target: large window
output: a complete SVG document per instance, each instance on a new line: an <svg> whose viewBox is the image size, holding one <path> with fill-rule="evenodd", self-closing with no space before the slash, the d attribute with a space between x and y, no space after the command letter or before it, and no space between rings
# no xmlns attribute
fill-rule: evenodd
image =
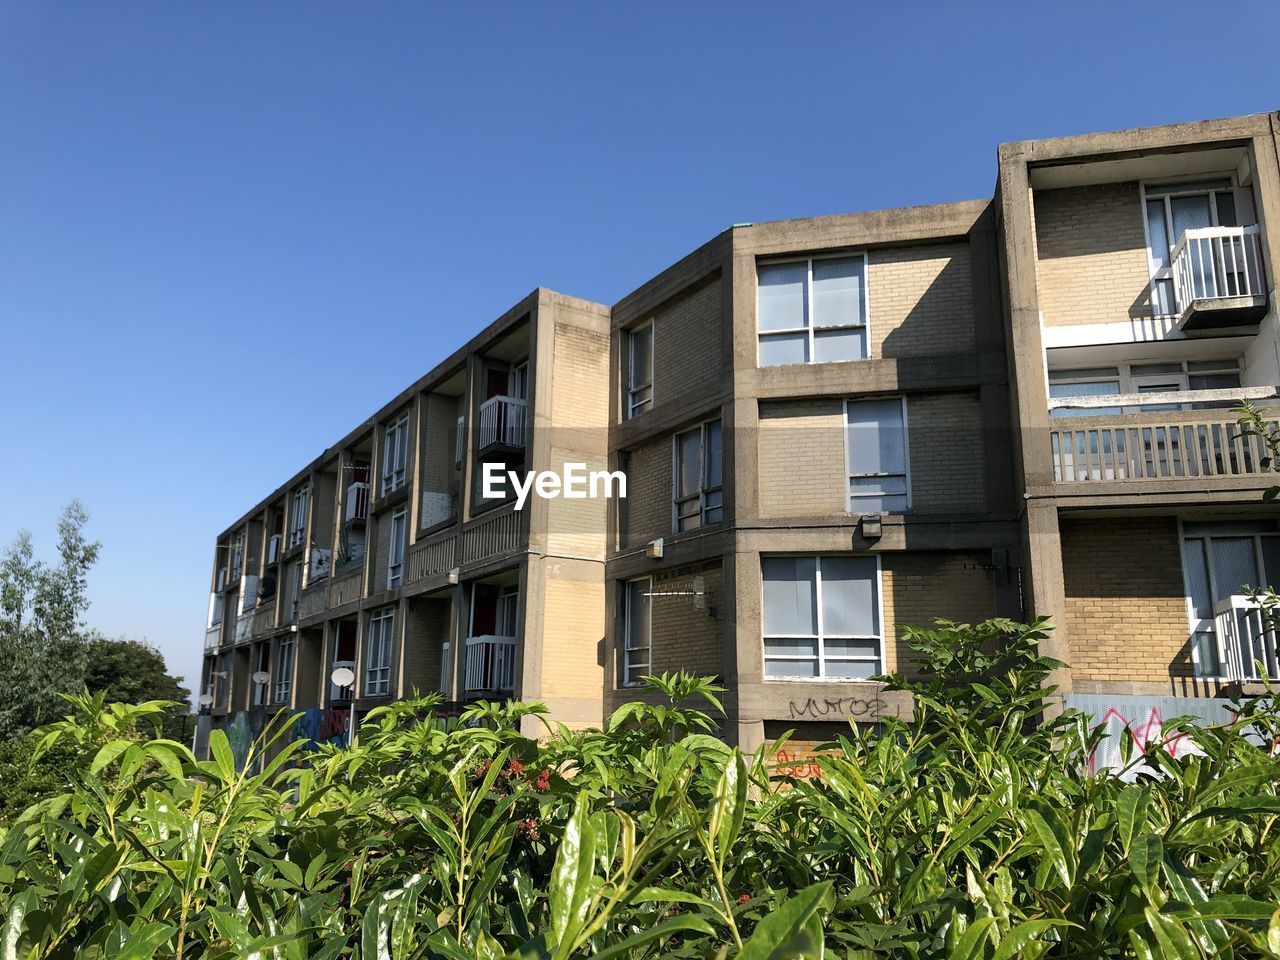
<svg viewBox="0 0 1280 960"><path fill-rule="evenodd" d="M759 366L856 360L868 357L868 316L866 286L866 257L860 254L854 257L822 258L758 264L758 308Z"/></svg>
<svg viewBox="0 0 1280 960"><path fill-rule="evenodd" d="M650 673L651 636L652 578L641 578L624 583L622 639L622 677L624 685L639 684L640 678Z"/></svg>
<svg viewBox="0 0 1280 960"><path fill-rule="evenodd" d="M1233 188L1229 179L1202 182L1144 186L1146 223L1151 276L1152 305L1155 316L1177 316L1172 275L1172 251L1187 230L1216 226L1237 226L1238 222Z"/></svg>
<svg viewBox="0 0 1280 960"><path fill-rule="evenodd" d="M1241 386L1239 362L1236 358L1202 360L1136 361L1104 367L1054 369L1048 370L1048 394L1051 399L1063 399L1237 388ZM1195 401L1191 404L1159 402L1121 408L1109 406L1054 407L1050 412L1052 417L1096 416L1147 411L1233 407L1235 400Z"/></svg>
<svg viewBox="0 0 1280 960"><path fill-rule="evenodd" d="M698 427L674 437L674 476L673 480L674 502L674 529L678 532L718 523L723 520L723 441L721 420L714 420L702 424Z"/></svg>
<svg viewBox="0 0 1280 960"><path fill-rule="evenodd" d="M409 417L407 412L385 426L382 456L382 479L381 494L385 495L398 489L405 484L408 453L408 429Z"/></svg>
<svg viewBox="0 0 1280 960"><path fill-rule="evenodd" d="M909 509L910 497L905 401L901 396L867 400L849 401L846 405L846 450L848 470L848 509L851 514L900 513Z"/></svg>
<svg viewBox="0 0 1280 960"><path fill-rule="evenodd" d="M309 486L303 486L294 493L291 503L289 518L288 545L290 549L304 542L306 529L309 495Z"/></svg>
<svg viewBox="0 0 1280 960"><path fill-rule="evenodd" d="M392 658L394 627L394 607L387 607L370 616L366 655L364 696L380 696L389 694Z"/></svg>
<svg viewBox="0 0 1280 960"><path fill-rule="evenodd" d="M255 674L266 674L269 682L253 682L253 694L252 701L254 706L265 706L267 699L267 693L271 674L270 669L270 642L264 642L258 645Z"/></svg>
<svg viewBox="0 0 1280 960"><path fill-rule="evenodd" d="M654 325L651 321L627 333L627 382L626 419L633 417L651 406L653 401L654 345Z"/></svg>
<svg viewBox="0 0 1280 960"><path fill-rule="evenodd" d="M389 526L389 545L387 583L387 589L393 589L400 586L403 581L407 525L405 508L394 511Z"/></svg>
<svg viewBox="0 0 1280 960"><path fill-rule="evenodd" d="M245 534L241 532L236 534L233 541L232 550L231 577L233 581L238 581L242 575L244 554Z"/></svg>
<svg viewBox="0 0 1280 960"><path fill-rule="evenodd" d="M872 556L767 556L762 558L764 657L766 679L793 678L867 679L882 672L878 559Z"/></svg>
<svg viewBox="0 0 1280 960"><path fill-rule="evenodd" d="M283 703L288 701L291 693L293 679L295 652L295 638L291 636L286 636L279 641L275 667L273 697L273 703Z"/></svg>

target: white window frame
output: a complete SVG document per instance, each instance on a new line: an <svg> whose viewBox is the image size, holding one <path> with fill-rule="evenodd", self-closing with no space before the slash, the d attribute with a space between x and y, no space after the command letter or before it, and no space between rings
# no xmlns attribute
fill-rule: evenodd
<svg viewBox="0 0 1280 960"><path fill-rule="evenodd" d="M845 635L828 637L825 632L822 597L822 560L826 557L847 557L851 554L789 554L768 553L759 555L761 577L760 590L762 674L766 683L781 682L865 683L870 681L855 678L831 676L826 675L827 660L846 662L876 662L880 668L874 672L882 675L885 671L885 640L883 572L881 555L874 554L876 565L876 596L875 611L877 635L873 637L867 636ZM812 657L797 655L767 655L767 641L771 639L816 639L812 634L765 634L763 630L765 619L765 584L763 561L773 557L792 557L816 560L815 618L817 623L817 676L768 676L768 661L791 661L811 663ZM876 658L840 656L826 657L825 646L827 639L875 640Z"/></svg>
<svg viewBox="0 0 1280 960"><path fill-rule="evenodd" d="M627 347L626 366L627 379L626 410L626 419L630 419L647 409L651 409L654 402L654 376L656 335L654 321L650 319L627 332L626 343ZM637 338L643 335L647 336L649 341L649 358L648 369L643 380L638 380L637 376L634 345Z"/></svg>
<svg viewBox="0 0 1280 960"><path fill-rule="evenodd" d="M1217 197L1219 193L1231 193L1236 220L1240 220L1238 182L1234 172L1206 174L1176 182L1140 182L1140 209L1149 269L1149 299L1154 317L1158 319L1176 319L1176 314L1157 313L1155 289L1158 282L1173 283L1172 265L1172 252L1179 240L1173 233L1171 199L1178 197L1208 195L1212 225L1217 225L1220 219L1218 211ZM1164 208L1164 226L1169 245L1168 266L1161 266L1151 255L1152 248L1147 209L1148 200L1162 200ZM1226 181L1227 187L1206 187L1205 184ZM1174 294L1170 294L1174 310L1178 310ZM1183 186L1189 189L1178 189Z"/></svg>
<svg viewBox="0 0 1280 960"><path fill-rule="evenodd" d="M771 364L767 366L809 365L839 362L858 362L872 357L871 299L869 295L869 259L867 251L832 253L801 257L759 259L756 265L757 289L757 327L756 331L757 351L757 368L765 367L760 361L760 343L764 338L791 334L807 333L807 359L800 364ZM812 321L813 299L813 263L822 261L860 258L863 263L862 285L863 315L862 322L831 325L815 328ZM763 331L759 328L759 267L781 265L789 263L803 263L807 265L805 292L805 325L801 327L782 328ZM821 361L816 359L816 331L853 330L863 329L865 356L853 360Z"/></svg>
<svg viewBox="0 0 1280 960"><path fill-rule="evenodd" d="M1090 366L1083 364L1052 368L1046 367L1046 397L1050 397L1052 385L1060 384L1117 383L1118 395L1140 394L1145 386L1173 384L1176 390L1194 392L1190 385L1191 377L1235 374L1243 385L1243 366L1241 357L1227 358L1190 358L1168 359L1146 358L1118 361ZM1054 408L1049 415L1056 418L1085 415L1092 416L1107 415L1111 413L1137 413L1147 409L1162 409L1163 404L1121 407L1118 403L1115 407L1087 408ZM1181 371L1162 374L1150 373L1134 373L1134 369L1155 364L1178 364ZM1077 370L1095 371L1094 375L1052 380L1054 372L1067 372ZM1212 369L1190 370L1191 364L1217 364ZM1181 405L1181 409L1195 409L1194 402ZM1096 372L1116 369L1116 376Z"/></svg>
<svg viewBox="0 0 1280 960"><path fill-rule="evenodd" d="M672 438L672 530L677 533L686 532L722 523L724 512L724 438L723 421L721 417L713 417L685 430L676 432ZM699 432L698 488L692 493L683 497L679 496L680 484L680 438L695 432ZM721 483L717 486L710 486L708 477L709 459L707 455L709 429L714 424L720 424L721 448ZM698 512L683 519L698 519L698 525L681 528L681 505L697 500ZM716 493L720 494L720 504L708 504L707 496ZM714 521L708 520L708 513L715 510L720 510L720 518Z"/></svg>
<svg viewBox="0 0 1280 960"><path fill-rule="evenodd" d="M528 386L529 364L528 359L512 366L508 373L508 381L507 396L514 399L528 400Z"/></svg>
<svg viewBox="0 0 1280 960"><path fill-rule="evenodd" d="M288 633L278 641L275 659L274 678L272 702L276 704L284 703L288 701L292 692L293 675L296 656L296 639L294 635Z"/></svg>
<svg viewBox="0 0 1280 960"><path fill-rule="evenodd" d="M641 685L640 677L651 674L652 668L653 577L640 577L623 581L623 617L619 654L622 659L622 686L632 687ZM631 638L632 606L632 589L633 584L647 584L647 595L649 603L648 629L643 646L629 647ZM629 652L644 650L644 662L633 665L630 661Z"/></svg>
<svg viewBox="0 0 1280 960"><path fill-rule="evenodd" d="M401 506L391 515L389 527L389 543L387 581L387 589L394 589L403 583L407 537L407 509Z"/></svg>
<svg viewBox="0 0 1280 960"><path fill-rule="evenodd" d="M288 541L288 548L292 549L305 541L308 510L309 510L309 483L294 492L291 501L289 518Z"/></svg>
<svg viewBox="0 0 1280 960"><path fill-rule="evenodd" d="M1188 620L1188 641L1195 680L1222 680L1230 678L1226 660L1222 655L1224 643L1217 631L1217 618L1212 614L1208 620L1199 619L1194 608L1185 546L1188 539L1205 541L1206 576L1211 604L1216 604L1217 580L1209 541L1216 539L1252 539L1256 569L1264 582L1253 586L1265 589L1266 567L1262 541L1268 539L1280 541L1280 530L1252 530L1242 529L1237 532L1188 532L1179 518L1178 525L1179 559L1183 576L1185 607ZM1200 661L1199 650L1195 642L1195 635L1207 632L1213 637L1218 669L1216 673L1205 672ZM1243 586L1235 585L1233 591Z"/></svg>
<svg viewBox="0 0 1280 960"><path fill-rule="evenodd" d="M383 437L381 486L380 495L384 496L397 490L404 486L407 478L409 413L406 411L385 425Z"/></svg>
<svg viewBox="0 0 1280 960"><path fill-rule="evenodd" d="M849 436L850 411L860 403L896 399L893 397L875 396L846 399L843 406L843 420L845 451L846 485L845 510L850 515L862 515L866 512L861 510L854 511L853 504L855 479L873 479L879 477L902 477L905 485L905 505L902 513L911 512L912 502L911 454L907 398L905 394L896 397L901 403L902 436L904 463L902 472L882 472L872 473L852 471L852 453ZM891 514L895 511L882 511Z"/></svg>
<svg viewBox="0 0 1280 960"><path fill-rule="evenodd" d="M388 606L376 611L370 615L368 622L368 634L366 641L363 692L363 696L389 696L394 647L395 606Z"/></svg>

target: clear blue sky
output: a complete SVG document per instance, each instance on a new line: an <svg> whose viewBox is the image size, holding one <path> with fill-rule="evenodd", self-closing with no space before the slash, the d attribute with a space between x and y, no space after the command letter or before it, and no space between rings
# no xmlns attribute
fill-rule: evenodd
<svg viewBox="0 0 1280 960"><path fill-rule="evenodd" d="M214 536L218 530L538 284L610 304L728 224L990 196L998 142L1263 111L1280 107L1280 63L1274 55L1278 3L879 4L599 3L444 4L373 2L63 2L7 0L0 7L0 433L0 540L27 526L52 557L54 517L71 496L83 499L104 552L91 581L91 622L108 633L151 640L188 679L197 675Z"/></svg>

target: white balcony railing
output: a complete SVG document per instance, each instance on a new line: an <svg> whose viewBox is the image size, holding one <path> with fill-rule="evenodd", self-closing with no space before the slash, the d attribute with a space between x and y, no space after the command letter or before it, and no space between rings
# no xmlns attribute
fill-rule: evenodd
<svg viewBox="0 0 1280 960"><path fill-rule="evenodd" d="M341 686L330 681L330 701L350 701L353 696L353 685L345 685ZM354 675L355 661L351 660L335 660L332 664L331 673L340 668L350 669Z"/></svg>
<svg viewBox="0 0 1280 960"><path fill-rule="evenodd" d="M514 687L515 657L516 642L514 637L483 635L466 638L466 661L465 688L468 693L492 691L497 692L511 691Z"/></svg>
<svg viewBox="0 0 1280 960"><path fill-rule="evenodd" d="M252 628L254 616L254 611L250 609L238 615L235 622L234 633L234 643L237 645L248 643L252 638L254 632Z"/></svg>
<svg viewBox="0 0 1280 960"><path fill-rule="evenodd" d="M1193 301L1265 296L1265 281L1262 271L1258 225L1239 227L1211 227L1186 230L1175 245L1172 256L1175 293L1179 312L1185 311Z"/></svg>
<svg viewBox="0 0 1280 960"><path fill-rule="evenodd" d="M479 409L478 449L482 450L497 445L502 445L514 448L523 448L525 441L525 418L526 400L507 396L495 396L483 402Z"/></svg>
<svg viewBox="0 0 1280 960"><path fill-rule="evenodd" d="M209 651L217 648L221 645L222 625L220 622L207 628L204 644L205 651Z"/></svg>
<svg viewBox="0 0 1280 960"><path fill-rule="evenodd" d="M1258 604L1246 596L1233 595L1217 603L1214 608L1219 660L1218 669L1222 676L1230 680L1259 682L1263 679L1280 680L1280 658L1278 654L1277 633Z"/></svg>

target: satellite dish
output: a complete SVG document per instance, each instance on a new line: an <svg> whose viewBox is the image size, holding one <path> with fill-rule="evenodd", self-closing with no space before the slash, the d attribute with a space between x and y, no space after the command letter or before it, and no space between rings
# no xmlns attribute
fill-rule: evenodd
<svg viewBox="0 0 1280 960"><path fill-rule="evenodd" d="M331 672L331 680L334 685L341 687L347 687L353 685L355 678L355 674L349 667L338 667Z"/></svg>
<svg viewBox="0 0 1280 960"><path fill-rule="evenodd" d="M212 704L214 700L213 694L205 693L199 696L199 703L202 705L207 706Z"/></svg>
<svg viewBox="0 0 1280 960"><path fill-rule="evenodd" d="M252 682L259 684L267 684L270 680L270 674L265 671L257 671L252 676Z"/></svg>

